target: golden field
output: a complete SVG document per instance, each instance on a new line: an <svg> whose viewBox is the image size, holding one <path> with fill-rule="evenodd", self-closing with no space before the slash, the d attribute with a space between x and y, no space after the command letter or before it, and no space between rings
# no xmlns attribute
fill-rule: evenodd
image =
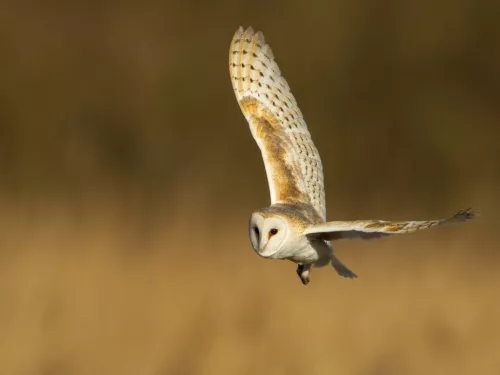
<svg viewBox="0 0 500 375"><path fill-rule="evenodd" d="M172 215L167 210L153 221L141 220L137 207L112 205L109 200L82 208L78 215L64 207L27 213L19 207L6 217L2 214L2 246L1 265L0 374L296 374L305 373L404 374L441 373L468 374L496 374L500 367L500 310L497 241L484 235L484 216L469 224L371 242L338 242L338 255L361 276L356 280L341 279L330 267L313 271L311 284L303 286L295 274L295 266L287 262L261 260L251 249L246 234L246 218L211 222L210 217L198 214L195 208Z"/></svg>
<svg viewBox="0 0 500 375"><path fill-rule="evenodd" d="M500 280L499 265L500 113L497 96L500 91L498 5L485 1L339 1L201 2L172 1L104 2L0 3L0 257L0 375L353 374L362 375L439 374L498 374L500 370ZM342 280L330 267L313 270L311 284L302 286L292 263L263 260L254 253L247 236L247 221L252 210L269 204L262 160L232 93L227 66L229 41L239 25L262 29L298 101L323 159L329 220L421 220L442 218L470 205L482 215L470 223L374 241L337 242L337 255L360 276L358 280Z"/></svg>

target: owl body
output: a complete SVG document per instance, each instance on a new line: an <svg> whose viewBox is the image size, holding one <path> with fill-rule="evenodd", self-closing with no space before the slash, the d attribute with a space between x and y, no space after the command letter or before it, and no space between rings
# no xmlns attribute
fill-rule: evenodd
<svg viewBox="0 0 500 375"><path fill-rule="evenodd" d="M460 211L450 218L441 220L392 222L377 220L363 220L327 222L322 162L300 110L287 82L282 76L273 54L262 33L256 33L250 28L244 30L240 27L235 34L230 46L229 59L229 69L234 93L252 134L262 154L271 196L271 206L256 211L251 215L249 229L250 238L253 249L264 258L289 260L298 264L297 272L303 284L308 284L311 266L323 266L330 263L339 275L348 278L357 277L334 254L330 242L342 239L373 239L400 233L408 233L444 224L468 221L476 215L469 209Z"/></svg>

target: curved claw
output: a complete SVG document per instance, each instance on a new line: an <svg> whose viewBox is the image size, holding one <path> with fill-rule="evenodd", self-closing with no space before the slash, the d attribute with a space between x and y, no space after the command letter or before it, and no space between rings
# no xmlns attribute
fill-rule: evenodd
<svg viewBox="0 0 500 375"><path fill-rule="evenodd" d="M307 285L310 281L310 276L309 278L311 265L298 264L296 272L299 277L300 278L303 285Z"/></svg>

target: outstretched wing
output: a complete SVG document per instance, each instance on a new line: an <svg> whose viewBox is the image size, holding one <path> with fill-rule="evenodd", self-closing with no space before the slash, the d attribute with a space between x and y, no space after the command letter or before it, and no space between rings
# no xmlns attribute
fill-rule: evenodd
<svg viewBox="0 0 500 375"><path fill-rule="evenodd" d="M390 222L386 221L368 220L327 222L311 226L305 232L306 236L310 238L320 238L327 241L343 239L374 239L395 234L407 233L411 233L416 231L446 224L465 222L472 219L477 215L470 208L465 210L460 211L450 218L441 220L423 221Z"/></svg>
<svg viewBox="0 0 500 375"><path fill-rule="evenodd" d="M301 113L286 81L281 74L270 47L266 44L262 32L254 33L251 27L245 31L240 27L235 34L230 46L229 65L231 79L235 94L244 115L249 123L252 134L262 152L270 190L272 203L284 203L299 202L310 203L324 219L326 215L322 166L319 154L313 142Z"/></svg>

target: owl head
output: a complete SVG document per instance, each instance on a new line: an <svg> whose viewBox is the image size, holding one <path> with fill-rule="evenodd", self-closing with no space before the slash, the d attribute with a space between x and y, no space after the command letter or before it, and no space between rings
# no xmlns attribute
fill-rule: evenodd
<svg viewBox="0 0 500 375"><path fill-rule="evenodd" d="M249 229L249 234L253 249L261 256L267 258L278 258L278 252L285 250L288 246L291 239L291 226L288 219L286 216L276 215L267 215L261 212L254 212L250 218Z"/></svg>

